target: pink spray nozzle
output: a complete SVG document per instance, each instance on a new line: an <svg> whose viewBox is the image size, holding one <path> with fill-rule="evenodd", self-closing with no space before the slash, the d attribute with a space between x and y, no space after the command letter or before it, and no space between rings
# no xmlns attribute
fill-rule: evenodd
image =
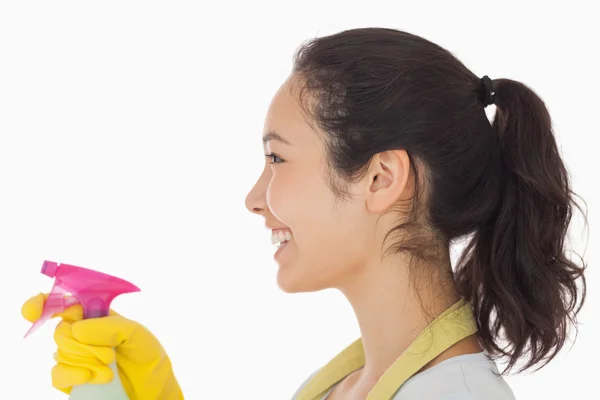
<svg viewBox="0 0 600 400"><path fill-rule="evenodd" d="M85 319L107 316L109 313L110 305L114 298L121 294L141 291L138 287L122 279L96 271L68 264L61 264L54 262L44 261L41 272L47 276L55 278L55 283L44 305L41 317L37 320L26 334L25 338L54 315L79 302L82 306ZM72 297L67 296L70 293Z"/></svg>

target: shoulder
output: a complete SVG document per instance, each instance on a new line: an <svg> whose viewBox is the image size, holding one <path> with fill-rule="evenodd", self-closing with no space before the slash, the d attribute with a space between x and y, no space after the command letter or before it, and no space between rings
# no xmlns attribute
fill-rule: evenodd
<svg viewBox="0 0 600 400"><path fill-rule="evenodd" d="M421 373L415 375L406 382L394 396L393 400L405 400L419 398L435 400L515 400L514 394L509 386L500 375L495 362L483 353L458 356L449 359Z"/></svg>

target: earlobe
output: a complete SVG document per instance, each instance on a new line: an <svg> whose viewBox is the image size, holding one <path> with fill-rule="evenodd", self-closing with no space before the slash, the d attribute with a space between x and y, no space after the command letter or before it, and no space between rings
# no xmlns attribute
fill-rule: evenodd
<svg viewBox="0 0 600 400"><path fill-rule="evenodd" d="M373 158L367 175L368 179L367 208L372 212L380 213L385 211L401 198L407 185L410 168L410 158L405 150L391 150L376 154Z"/></svg>

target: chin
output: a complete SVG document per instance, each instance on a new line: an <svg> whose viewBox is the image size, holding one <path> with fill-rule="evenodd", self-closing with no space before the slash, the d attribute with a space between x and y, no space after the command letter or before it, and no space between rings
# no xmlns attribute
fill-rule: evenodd
<svg viewBox="0 0 600 400"><path fill-rule="evenodd" d="M326 289L330 287L319 280L315 279L314 275L310 277L310 274L298 274L291 268L282 268L280 267L277 273L277 283L279 288L286 293L305 293L314 292Z"/></svg>

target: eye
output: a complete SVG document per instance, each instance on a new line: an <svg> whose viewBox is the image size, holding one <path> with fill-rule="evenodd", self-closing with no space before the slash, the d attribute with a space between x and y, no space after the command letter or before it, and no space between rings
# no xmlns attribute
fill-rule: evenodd
<svg viewBox="0 0 600 400"><path fill-rule="evenodd" d="M283 159L276 154L274 153L268 153L270 154L265 154L265 157L267 157L271 159L270 164L274 164L283 163L284 161Z"/></svg>

